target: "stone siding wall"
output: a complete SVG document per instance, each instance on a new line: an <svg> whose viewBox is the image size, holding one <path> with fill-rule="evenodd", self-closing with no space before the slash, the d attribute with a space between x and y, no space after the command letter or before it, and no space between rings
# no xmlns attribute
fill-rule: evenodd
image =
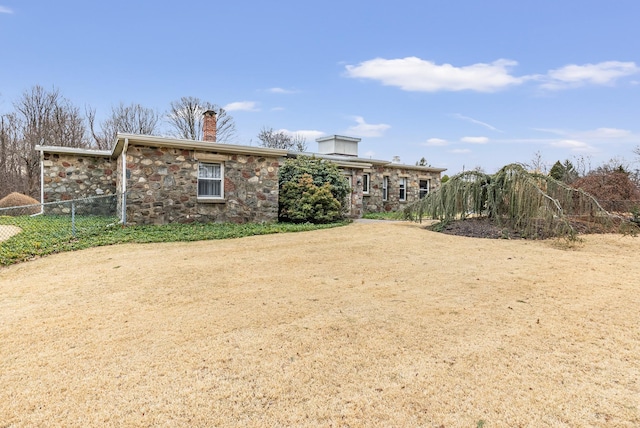
<svg viewBox="0 0 640 428"><path fill-rule="evenodd" d="M438 173L416 169L404 166L375 166L374 168L363 171L370 174L370 185L369 194L363 194L363 203L365 212L375 212L396 211L401 209L407 204L419 199L420 180L430 180L430 191L437 189L440 185L440 174ZM399 184L401 178L406 178L407 184L405 201L400 201L400 188ZM388 197L386 201L383 201L383 177L388 176Z"/></svg>
<svg viewBox="0 0 640 428"><path fill-rule="evenodd" d="M59 204L46 204L43 211L47 214L68 214L72 212L72 204L65 201L116 194L115 171L115 162L108 157L98 157L67 154L45 153L43 161L44 172L43 179L43 194L45 203L63 202ZM115 196L111 198L102 197L74 204L77 214L86 215L97 215L116 216Z"/></svg>
<svg viewBox="0 0 640 428"><path fill-rule="evenodd" d="M86 156L50 153L45 153L43 162L44 170L44 202L53 202L84 198L95 196L107 195L116 193L116 177L115 162L107 157L90 157Z"/></svg>
<svg viewBox="0 0 640 428"><path fill-rule="evenodd" d="M207 153L163 147L129 146L126 157L127 175L127 224L162 224L176 222L233 222L237 223L269 221L275 221L278 217L278 180L279 158L269 157ZM197 196L198 166L199 161L206 162L218 162L224 164L224 199L217 201L209 201L199 200Z"/></svg>

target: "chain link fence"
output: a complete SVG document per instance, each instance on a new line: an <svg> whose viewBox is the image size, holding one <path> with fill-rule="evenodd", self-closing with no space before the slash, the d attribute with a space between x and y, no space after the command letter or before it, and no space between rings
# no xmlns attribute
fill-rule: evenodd
<svg viewBox="0 0 640 428"><path fill-rule="evenodd" d="M35 230L43 236L52 236L73 239L88 233L96 233L111 225L118 224L120 220L118 214L122 195L113 194L72 200L5 208L0 208L0 245L23 230Z"/></svg>

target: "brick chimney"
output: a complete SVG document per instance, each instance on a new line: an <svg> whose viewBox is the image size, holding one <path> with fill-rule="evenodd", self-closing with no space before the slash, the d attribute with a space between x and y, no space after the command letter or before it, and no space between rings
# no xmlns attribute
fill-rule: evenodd
<svg viewBox="0 0 640 428"><path fill-rule="evenodd" d="M212 110L208 110L204 112L203 133L203 141L216 142L217 138L216 136L217 132L217 123L216 112Z"/></svg>

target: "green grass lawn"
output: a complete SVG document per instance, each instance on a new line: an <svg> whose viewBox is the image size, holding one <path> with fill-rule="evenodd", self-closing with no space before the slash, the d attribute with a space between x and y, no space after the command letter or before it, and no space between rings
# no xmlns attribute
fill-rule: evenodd
<svg viewBox="0 0 640 428"><path fill-rule="evenodd" d="M5 216L0 218L0 225L9 225L21 228L22 232L0 243L0 267L28 260L39 256L100 246L124 243L143 243L189 241L236 238L254 235L305 231L335 227L348 224L344 222L327 224L253 223L238 224L222 223L204 223L132 226L122 227L116 218L92 216L78 217L74 229L68 216L25 216L13 217Z"/></svg>
<svg viewBox="0 0 640 428"><path fill-rule="evenodd" d="M402 212L368 212L370 213L365 213L363 217L366 219L383 220L403 220L404 218Z"/></svg>

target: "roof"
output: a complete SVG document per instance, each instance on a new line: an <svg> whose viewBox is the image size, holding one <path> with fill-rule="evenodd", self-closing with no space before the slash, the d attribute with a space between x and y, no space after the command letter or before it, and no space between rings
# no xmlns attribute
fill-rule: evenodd
<svg viewBox="0 0 640 428"><path fill-rule="evenodd" d="M394 168L402 168L440 173L446 170L446 168L439 168L391 163L390 161L342 155L332 155L309 152L298 152L279 149L242 145L219 143L146 135L118 133L116 138L115 145L111 151L68 147L50 146L36 146L36 150L49 153L72 154L91 156L117 158L122 152L126 143L157 147L168 147L189 150L197 150L233 154L240 154L258 156L290 157L305 156L311 156L331 161L342 167L361 168L369 168L376 165Z"/></svg>
<svg viewBox="0 0 640 428"><path fill-rule="evenodd" d="M339 166L348 167L352 167L369 168L375 165L401 169L408 169L419 170L427 172L434 172L439 173L447 170L444 168L440 168L393 163L391 161L367 158L356 157L347 155L323 154L308 152L289 152L290 157L305 156L312 156L317 158L329 160L335 163Z"/></svg>
<svg viewBox="0 0 640 428"><path fill-rule="evenodd" d="M122 134L118 133L113 152L113 156L118 156L122 151L125 141L131 144L139 143L143 145L158 147L167 147L191 150L214 151L219 153L240 154L264 156L274 156L279 157L288 155L288 150L243 145L239 145L192 140L133 134Z"/></svg>
<svg viewBox="0 0 640 428"><path fill-rule="evenodd" d="M125 143L132 144L137 144L155 147L168 147L189 150L198 150L234 154L244 154L258 156L269 156L282 157L288 154L288 150L241 145L219 143L182 139L146 135L118 133L116 139L114 147L111 151L105 150L100 150L53 146L36 146L36 150L49 153L74 154L92 156L117 158L123 151Z"/></svg>

